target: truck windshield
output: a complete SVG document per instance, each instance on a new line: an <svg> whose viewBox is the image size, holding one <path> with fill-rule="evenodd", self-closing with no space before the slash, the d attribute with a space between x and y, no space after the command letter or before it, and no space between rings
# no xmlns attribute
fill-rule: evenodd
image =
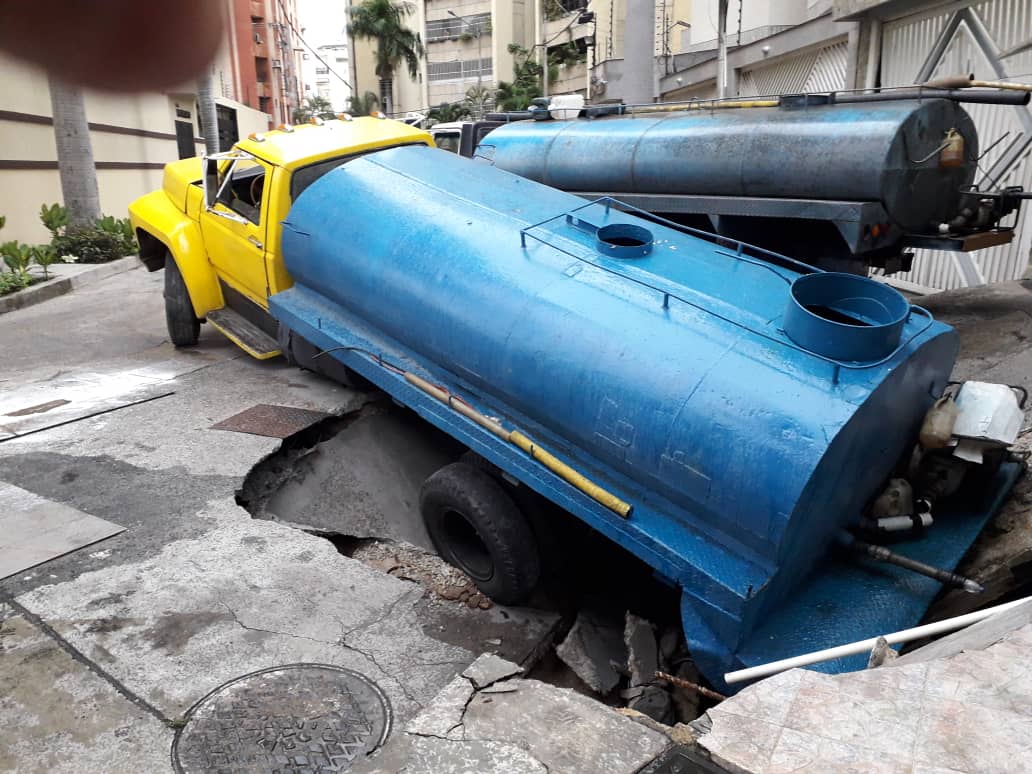
<svg viewBox="0 0 1032 774"><path fill-rule="evenodd" d="M381 147L367 150L318 162L295 170L292 176L290 186L291 201L294 201L305 190L325 174L351 160L368 154L390 149ZM402 147L406 145L425 145L425 143L406 143L389 147Z"/></svg>

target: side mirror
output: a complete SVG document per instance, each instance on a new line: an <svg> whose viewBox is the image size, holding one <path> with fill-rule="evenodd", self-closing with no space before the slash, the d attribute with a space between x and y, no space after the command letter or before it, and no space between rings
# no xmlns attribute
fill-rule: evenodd
<svg viewBox="0 0 1032 774"><path fill-rule="evenodd" d="M218 165L219 159L206 156L203 160L203 185L204 199L206 208L213 208L216 202L219 188L218 173Z"/></svg>

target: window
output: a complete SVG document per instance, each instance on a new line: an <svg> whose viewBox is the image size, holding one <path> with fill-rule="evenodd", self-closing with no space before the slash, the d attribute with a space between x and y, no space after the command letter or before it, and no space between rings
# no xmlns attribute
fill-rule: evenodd
<svg viewBox="0 0 1032 774"><path fill-rule="evenodd" d="M458 39L464 34L476 35L479 34L490 34L490 13L481 13L457 18L450 16L440 19L426 21L426 42L435 42Z"/></svg>
<svg viewBox="0 0 1032 774"><path fill-rule="evenodd" d="M316 67L315 71L317 75L328 75L329 71L327 67Z"/></svg>
<svg viewBox="0 0 1032 774"><path fill-rule="evenodd" d="M428 77L430 81L439 81L473 79L480 77L489 77L493 74L492 58L484 58L479 60L455 60L443 62L429 62L428 67Z"/></svg>
<svg viewBox="0 0 1032 774"><path fill-rule="evenodd" d="M293 173L290 184L291 201L295 200L311 185L327 173L351 160L367 154L383 150L383 148L375 148L355 154L348 155L315 163L298 169ZM424 143L411 143L422 146ZM391 146L395 148L404 146Z"/></svg>
<svg viewBox="0 0 1032 774"><path fill-rule="evenodd" d="M219 175L219 190L217 201L256 225L260 223L262 197L263 196L266 171L262 164L251 158L234 159Z"/></svg>
<svg viewBox="0 0 1032 774"><path fill-rule="evenodd" d="M454 153L458 153L460 144L461 135L458 133L441 133L433 135L437 148Z"/></svg>

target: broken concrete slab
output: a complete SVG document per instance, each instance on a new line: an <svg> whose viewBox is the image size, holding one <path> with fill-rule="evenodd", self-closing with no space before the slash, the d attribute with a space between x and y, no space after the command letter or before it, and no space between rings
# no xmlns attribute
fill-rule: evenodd
<svg viewBox="0 0 1032 774"><path fill-rule="evenodd" d="M455 678L440 691L430 705L409 722L405 729L407 733L419 736L428 736L446 739L463 739L463 720L466 709L474 693L475 689L471 681L463 676Z"/></svg>
<svg viewBox="0 0 1032 774"><path fill-rule="evenodd" d="M649 622L628 611L625 618L624 641L626 645L628 654L628 669L630 673L630 687L643 686L655 681L655 674L659 667L657 644L655 634L655 627Z"/></svg>
<svg viewBox="0 0 1032 774"><path fill-rule="evenodd" d="M124 527L39 495L0 480L0 579L4 578L68 553L121 533Z"/></svg>
<svg viewBox="0 0 1032 774"><path fill-rule="evenodd" d="M475 689L470 677L460 676L447 685L432 702L379 752L353 769L358 774L384 774L402 771L432 774L508 774L520 772L632 774L665 751L671 742L666 735L629 718L581 694L533 680L507 677L481 690ZM517 666L484 654L468 670L472 675L513 673Z"/></svg>
<svg viewBox="0 0 1032 774"><path fill-rule="evenodd" d="M561 774L555 770L551 771L518 745L490 740L445 740L406 734L390 743L382 752L364 762L356 764L351 771L355 774L471 774Z"/></svg>
<svg viewBox="0 0 1032 774"><path fill-rule="evenodd" d="M59 647L56 642L19 615L12 615L7 607L0 631L3 666L0 676L0 771L23 772L41 771L70 774L87 771L134 774L141 771L158 772L170 770L169 751L174 732L160 720L126 699L111 685Z"/></svg>
<svg viewBox="0 0 1032 774"><path fill-rule="evenodd" d="M474 687L479 690L486 688L501 680L523 672L521 667L496 655L487 653L480 656L462 673L462 677L466 678L471 681Z"/></svg>
<svg viewBox="0 0 1032 774"><path fill-rule="evenodd" d="M944 658L837 675L800 670L785 672L751 686L711 710L693 726L700 732L698 748L707 758L730 769L762 774L792 770L828 774L865 771L904 774L920 771L995 772L1025 772L1032 753L1032 673L1027 656L1032 644L1032 625L1026 625L981 651L963 652Z"/></svg>
<svg viewBox="0 0 1032 774"><path fill-rule="evenodd" d="M627 707L655 720L661 723L669 725L674 721L674 706L671 693L656 685L646 685L629 689L620 695L628 700Z"/></svg>
<svg viewBox="0 0 1032 774"><path fill-rule="evenodd" d="M581 611L565 639L556 649L557 656L587 685L602 696L608 693L619 683L620 675L616 668L627 664L627 650L623 636L623 627L621 622L608 620L599 614L587 611Z"/></svg>
<svg viewBox="0 0 1032 774"><path fill-rule="evenodd" d="M1013 635L1014 632L1032 623L1032 600L1007 610L946 636L894 659L891 666L897 666L953 656L965 651L983 650Z"/></svg>
<svg viewBox="0 0 1032 774"><path fill-rule="evenodd" d="M516 678L506 681L506 685L518 687L516 692L501 694L476 694L469 703L464 719L465 739L491 739L515 743L529 751L533 757L546 765L551 772L604 772L614 774L635 772L662 752L670 742L667 738L621 715L597 701L570 690L558 688L538 681Z"/></svg>

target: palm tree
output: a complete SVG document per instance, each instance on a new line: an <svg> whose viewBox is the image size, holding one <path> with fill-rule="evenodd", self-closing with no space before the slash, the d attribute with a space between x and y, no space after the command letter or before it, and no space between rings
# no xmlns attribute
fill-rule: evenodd
<svg viewBox="0 0 1032 774"><path fill-rule="evenodd" d="M306 123L314 117L325 119L331 119L335 117L331 102L324 97L317 95L311 95L306 98L302 106L293 111L293 121L296 123Z"/></svg>
<svg viewBox="0 0 1032 774"><path fill-rule="evenodd" d="M69 226L76 227L92 226L101 216L96 171L83 95L80 89L69 85L51 75L48 80L52 107L54 130L63 200L69 216Z"/></svg>
<svg viewBox="0 0 1032 774"><path fill-rule="evenodd" d="M427 117L435 123L446 123L459 121L470 116L470 109L468 105L462 102L454 103L443 103L429 110Z"/></svg>
<svg viewBox="0 0 1032 774"><path fill-rule="evenodd" d="M357 116L366 116L371 114L377 107L379 103L379 97L371 91L367 91L360 97L352 95L349 99L348 113Z"/></svg>
<svg viewBox="0 0 1032 774"><path fill-rule="evenodd" d="M375 56L376 66L375 71L380 80L380 102L387 113L393 113L393 83L395 69L403 60L409 73L413 78L417 75L419 59L424 55L424 48L420 35L404 25L404 18L415 11L414 4L405 0L366 0L362 4L352 7L349 12L350 20L347 26L347 32L351 37L375 41L377 45Z"/></svg>
<svg viewBox="0 0 1032 774"><path fill-rule="evenodd" d="M474 85L467 90L465 97L465 103L474 117L478 118L482 118L490 105L493 103L492 91L483 85L478 86Z"/></svg>

